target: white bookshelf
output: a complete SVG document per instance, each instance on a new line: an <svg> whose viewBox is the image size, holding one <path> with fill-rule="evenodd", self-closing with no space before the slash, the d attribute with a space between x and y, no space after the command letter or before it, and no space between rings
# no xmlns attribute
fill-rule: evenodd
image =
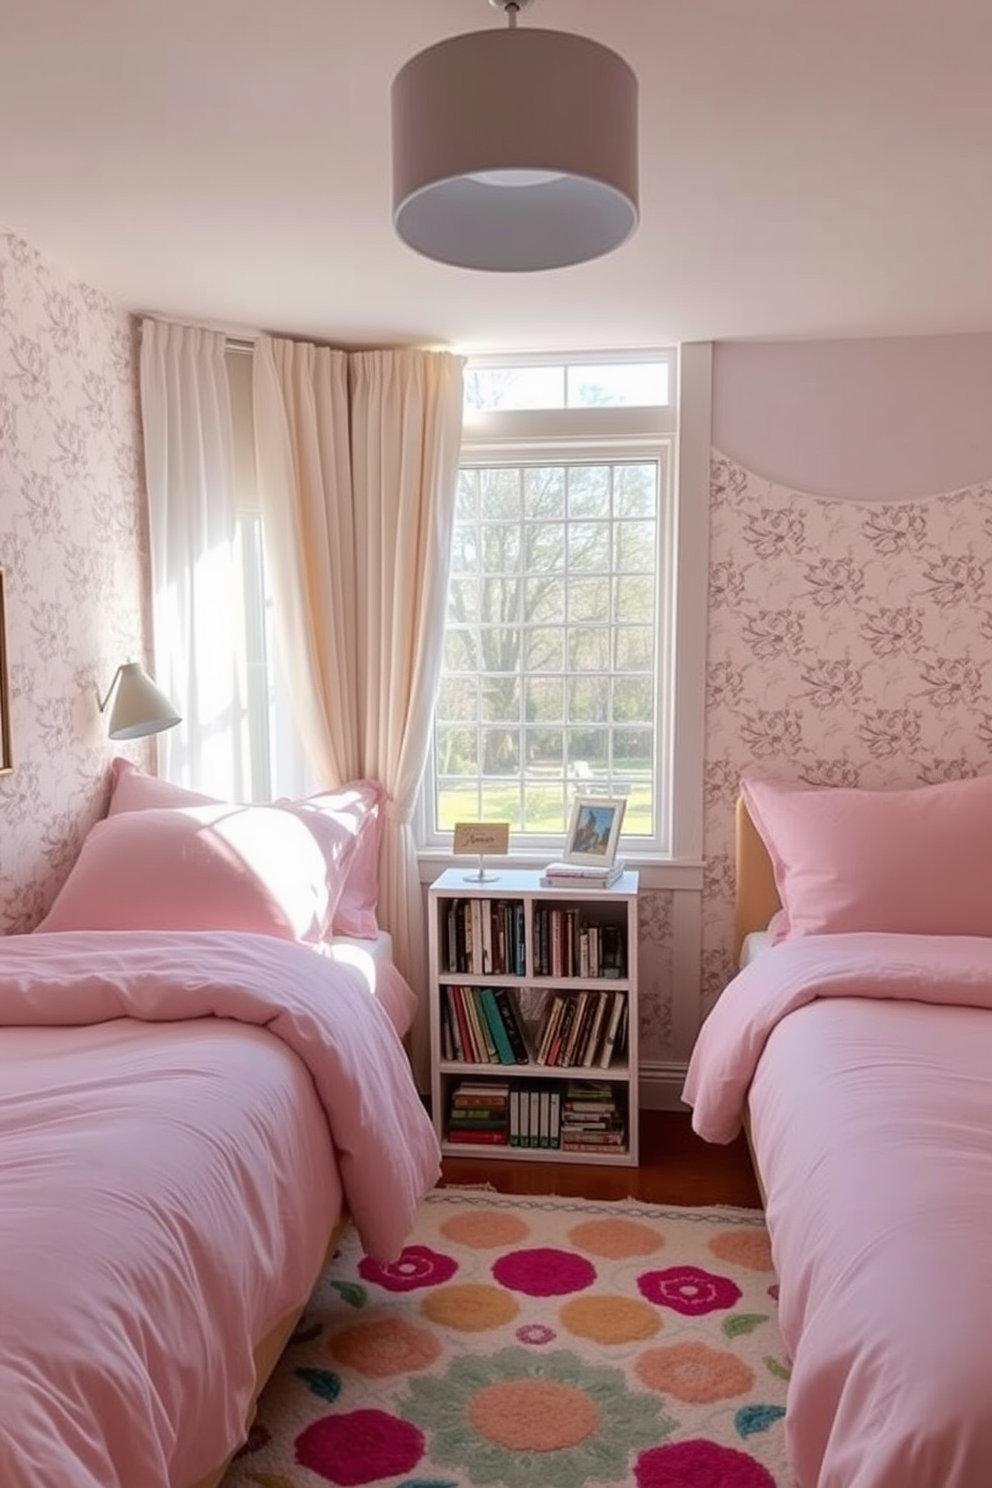
<svg viewBox="0 0 992 1488"><path fill-rule="evenodd" d="M446 870L429 890L430 1038L432 1114L443 1152L450 1156L637 1166L638 1160L638 873L627 870L611 887L542 887L540 871L488 869L494 877L480 884L469 867ZM491 1089L505 1084L517 1095L512 1134L508 1108L505 1145L491 1128L489 1139L453 1140L453 1097L467 1082ZM499 1041L493 1029L493 1001L486 992L511 1002L523 1031L527 1060L507 1059L508 1029ZM611 1106L623 1117L623 1144L580 1129L582 1122L610 1124ZM555 1003L559 1022L545 1051L555 1062L539 1062L540 1042ZM518 1113L524 1090L539 1126L532 1145L529 1116L522 1134ZM584 1085L592 1110L585 1117L571 1111ZM610 1016L617 1013L617 1036L606 1064ZM595 1087L605 1082L611 1087L610 1098L597 1105ZM571 1063L562 1063L571 1039ZM555 1095L560 1124L554 1131ZM490 1010L488 1034L482 1018Z"/></svg>

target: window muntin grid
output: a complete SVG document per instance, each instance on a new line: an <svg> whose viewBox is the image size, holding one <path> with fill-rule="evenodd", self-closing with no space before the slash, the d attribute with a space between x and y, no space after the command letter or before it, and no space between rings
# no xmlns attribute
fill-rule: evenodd
<svg viewBox="0 0 992 1488"><path fill-rule="evenodd" d="M449 832L457 820L508 819L514 832L534 839L562 834L576 787L627 797L624 836L653 838L657 825L658 585L665 473L662 457L637 455L609 458L498 460L464 463L458 483L446 632L434 737L435 829Z"/></svg>

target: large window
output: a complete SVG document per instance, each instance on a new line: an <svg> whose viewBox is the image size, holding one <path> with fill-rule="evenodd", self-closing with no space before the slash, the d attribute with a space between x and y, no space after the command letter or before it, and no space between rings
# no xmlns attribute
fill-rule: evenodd
<svg viewBox="0 0 992 1488"><path fill-rule="evenodd" d="M672 679L670 644L674 596L673 358L667 352L646 358L470 364L466 376L466 422L457 500L442 678L436 714L431 784L434 839L440 843L457 820L508 820L518 846L548 847L560 843L576 789L626 797L624 835L632 846L665 849L669 840L670 812L662 761L669 755Z"/></svg>

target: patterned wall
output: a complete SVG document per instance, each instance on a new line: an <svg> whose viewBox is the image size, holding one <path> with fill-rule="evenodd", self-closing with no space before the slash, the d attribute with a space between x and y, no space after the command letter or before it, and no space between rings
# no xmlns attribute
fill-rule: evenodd
<svg viewBox="0 0 992 1488"><path fill-rule="evenodd" d="M821 498L774 485L714 452L711 473L709 635L705 787L705 860L702 1008L706 1012L732 973L733 806L741 774L870 788L937 782L987 771L992 765L992 486L983 485L911 502L860 503Z"/></svg>
<svg viewBox="0 0 992 1488"><path fill-rule="evenodd" d="M143 571L147 549L140 458L135 349L131 320L99 292L66 280L35 250L15 236L0 233L0 563L6 571L8 652L15 773L0 778L0 931L28 931L45 912L72 863L85 831L103 809L105 767L114 750L95 702L122 659L144 657ZM146 745L127 750L140 763L146 758Z"/></svg>

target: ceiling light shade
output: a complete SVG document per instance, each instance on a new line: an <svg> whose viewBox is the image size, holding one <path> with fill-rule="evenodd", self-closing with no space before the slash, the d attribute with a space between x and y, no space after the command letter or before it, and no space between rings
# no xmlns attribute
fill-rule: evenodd
<svg viewBox="0 0 992 1488"><path fill-rule="evenodd" d="M109 738L117 740L135 739L160 732L181 722L180 716L168 698L137 662L129 662L119 666L107 694L99 705L101 713L105 711L112 693L114 698L108 726Z"/></svg>
<svg viewBox="0 0 992 1488"><path fill-rule="evenodd" d="M509 28L454 36L415 55L396 75L392 89L393 208L396 231L411 248L436 261L470 269L517 272L558 268L594 259L615 249L629 237L638 223L637 78L622 57L600 44L573 34L515 26L516 4L490 0L508 11Z"/></svg>

